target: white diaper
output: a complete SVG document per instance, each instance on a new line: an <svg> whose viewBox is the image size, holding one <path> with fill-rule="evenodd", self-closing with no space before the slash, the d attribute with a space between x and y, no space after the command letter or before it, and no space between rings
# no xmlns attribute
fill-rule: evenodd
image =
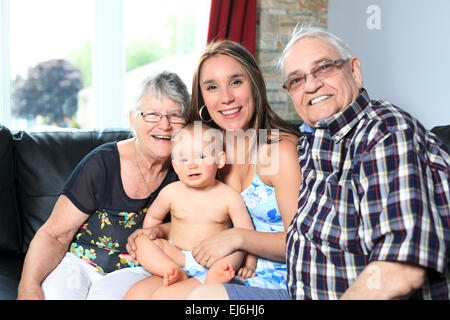
<svg viewBox="0 0 450 320"><path fill-rule="evenodd" d="M185 258L185 264L183 268L183 269L189 276L197 279L198 280L202 283L204 283L207 274L209 269L205 267L204 267L196 262L192 254L192 251L187 250L183 250L179 250L184 254ZM176 245L170 240L168 240L170 244L171 244L176 247Z"/></svg>

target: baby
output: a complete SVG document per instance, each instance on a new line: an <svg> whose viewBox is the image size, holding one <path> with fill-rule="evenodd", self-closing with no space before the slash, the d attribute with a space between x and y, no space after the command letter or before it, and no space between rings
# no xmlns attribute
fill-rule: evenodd
<svg viewBox="0 0 450 320"><path fill-rule="evenodd" d="M196 262L190 251L203 240L230 227L230 222L237 228L253 229L253 225L243 200L239 193L227 185L216 179L216 172L225 165L225 153L223 149L222 132L197 122L187 125L173 136L172 164L180 180L170 184L161 190L158 196L148 210L144 219L143 228L159 225L170 211L171 217L171 222L168 240L162 239L151 240L145 236L139 236L136 240L137 252L137 258L143 267L152 274L163 277L163 285L168 286L187 279L191 276L204 283L223 283L231 281L236 274L244 279L254 276L254 271L256 264L256 257L241 251L235 252L215 262L209 270ZM244 266L240 268L244 261Z"/></svg>

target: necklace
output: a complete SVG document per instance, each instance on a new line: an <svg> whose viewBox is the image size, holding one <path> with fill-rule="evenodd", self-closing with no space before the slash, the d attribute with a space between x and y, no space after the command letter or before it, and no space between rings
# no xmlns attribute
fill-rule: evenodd
<svg viewBox="0 0 450 320"><path fill-rule="evenodd" d="M148 193L150 194L152 193L150 187L148 185L144 175L142 172L141 167L138 161L137 156L137 146L135 142L134 149L134 155L135 161L139 171L141 177L144 182Z"/></svg>

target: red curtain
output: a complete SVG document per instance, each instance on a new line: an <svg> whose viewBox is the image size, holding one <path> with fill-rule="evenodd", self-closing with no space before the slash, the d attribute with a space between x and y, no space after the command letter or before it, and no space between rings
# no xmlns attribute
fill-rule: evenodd
<svg viewBox="0 0 450 320"><path fill-rule="evenodd" d="M207 43L216 40L228 39L234 41L239 42L243 45L255 56L256 21L257 13L257 0L212 0L211 3L210 16L208 32Z"/></svg>

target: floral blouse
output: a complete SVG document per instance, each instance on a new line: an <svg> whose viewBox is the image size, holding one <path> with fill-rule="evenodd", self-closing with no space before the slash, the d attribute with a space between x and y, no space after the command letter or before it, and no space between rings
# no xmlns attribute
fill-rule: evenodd
<svg viewBox="0 0 450 320"><path fill-rule="evenodd" d="M179 179L171 167L159 188L146 199L133 199L128 197L123 188L120 171L120 160L116 141L102 145L90 152L75 169L65 185L61 193L68 197L79 210L89 215L88 219L77 232L70 246L69 251L81 259L97 268L101 273L108 273L123 268L136 266L127 253L125 248L128 236L136 230L141 227L146 210L156 197L159 191L166 185Z"/></svg>

